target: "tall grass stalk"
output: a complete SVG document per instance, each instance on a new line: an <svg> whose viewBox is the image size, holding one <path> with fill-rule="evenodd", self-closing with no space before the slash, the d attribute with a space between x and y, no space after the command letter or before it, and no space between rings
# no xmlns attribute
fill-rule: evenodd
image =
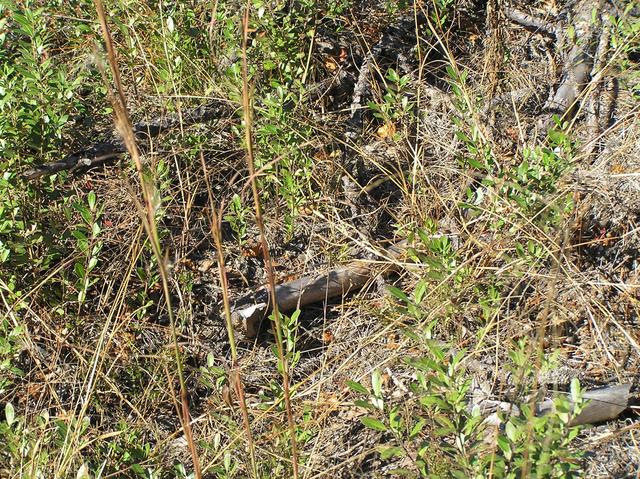
<svg viewBox="0 0 640 479"><path fill-rule="evenodd" d="M243 418L243 424L250 456L251 468L254 477L258 479L258 474L255 455L255 447L251 431L249 414L248 413L240 369L238 367L238 360L237 349L231 315L228 285L220 229L220 221L221 215L217 214L213 199L213 194L202 150L200 156L209 200L211 217L210 222L210 229L216 248L216 253L218 264L218 270L222 290L225 322L231 351L232 363L229 381L231 385L235 390L238 397Z"/></svg>
<svg viewBox="0 0 640 479"><path fill-rule="evenodd" d="M152 250L157 262L170 325L170 331L176 364L176 369L180 387L181 408L179 414L187 443L192 457L195 479L202 479L202 474L198 455L191 429L189 408L182 360L178 343L177 334L169 286L169 273L167 268L166 259L162 252L155 216L156 208L154 201L154 194L155 186L145 173L129 116L112 39L105 13L101 0L94 0L106 47L108 63L116 86L117 97L110 86L103 68L102 72L109 97L114 113L114 122L133 161L138 175L142 191L144 206L141 216Z"/></svg>
<svg viewBox="0 0 640 479"><path fill-rule="evenodd" d="M287 357L284 352L281 320L277 302L274 272L266 237L256 176L254 157L252 127L252 108L249 90L248 67L247 51L251 0L247 0L243 20L242 59L242 93L245 134L246 154L250 182L253 195L257 226L259 230L261 244L273 312L273 327L278 356L280 362L283 385L283 397L285 405L288 423L291 446L291 457L294 479L299 478L297 444L295 432L295 424L291 404L289 384L289 369Z"/></svg>

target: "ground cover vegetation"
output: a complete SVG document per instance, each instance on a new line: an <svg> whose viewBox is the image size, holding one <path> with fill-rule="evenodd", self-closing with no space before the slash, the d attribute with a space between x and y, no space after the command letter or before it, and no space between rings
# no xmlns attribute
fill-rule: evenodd
<svg viewBox="0 0 640 479"><path fill-rule="evenodd" d="M332 0L262 1L0 0L0 478L121 478L632 477L640 470L634 403L640 357L638 329L640 102L640 10L631 1ZM320 293L321 300L280 311L267 300L267 318L250 327L238 319L239 304L263 286L265 299L277 286L312 274L328 283L354 264L358 289L341 284L342 294ZM592 425L593 390L603 386L625 402Z"/></svg>

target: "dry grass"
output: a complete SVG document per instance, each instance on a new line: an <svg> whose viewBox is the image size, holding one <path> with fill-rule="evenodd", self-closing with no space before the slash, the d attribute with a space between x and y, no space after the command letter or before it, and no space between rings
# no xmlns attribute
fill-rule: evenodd
<svg viewBox="0 0 640 479"><path fill-rule="evenodd" d="M9 345L9 331L18 327L17 340L0 359L24 371L21 376L2 365L11 383L0 387L0 404L11 403L19 420L0 433L9 446L0 456L0 477L182 477L182 469L195 477L394 477L394 468L416 470L421 446L415 441L402 442L405 457L380 459L380 448L399 437L363 426L361 419L379 412L365 409L348 381L373 389L379 372L384 407L397 407L406 418L428 418L419 438L428 445L429 470L442 478L458 465L437 440L435 422L416 401L416 372L408 362L429 356L426 334L465 352L463 363L485 362L486 378L459 369L460 377L473 378L489 396L524 404L540 389L566 389L574 376L586 387L635 381L638 371L637 183L638 147L637 96L632 95L633 68L622 69L625 43L612 50L603 70L620 85L612 122L601 126L598 146L582 149L592 139L585 112L578 112L568 132L572 145L555 145L538 126L544 97L558 69L552 44L543 37L507 22L492 22L491 42L483 42L485 10L473 2L458 2L441 28L432 16L419 33L419 49L395 52L418 58L401 93L414 107L385 120L366 113L361 135L354 140L343 137L351 98L340 91L341 71L355 82L357 60L371 50L392 16L380 6L368 18L369 4L357 1L347 12L296 31L304 86L294 100L277 103L276 80L298 93L279 66L266 68L268 42L299 21L273 11L272 29L248 3L242 45L232 5L217 1L205 7L137 7L119 2L115 12L78 11L101 22L110 74L95 82L111 90L112 109L132 162L63 178L55 185L69 204L95 191L101 212L100 257L86 301L79 303L72 268L85 257L71 234L83 220L79 212L52 198L51 211L68 211L55 245L61 252L48 268L8 266L0 285L4 319L0 346ZM329 268L357 257L388 266L384 245L405 238L415 251L399 260L401 272L376 281L351 296L304 308L296 325L276 311L273 334L265 330L255 340L233 330L229 317L234 300L250 289L279 282ZM634 412L621 419L580 434L571 447L588 453L579 473L587 477L621 476L639 465ZM141 152L127 112L139 118L168 106L179 113L199 98L225 97L244 113L206 125L185 126L162 135ZM370 101L382 105L399 89L385 75L396 62L385 58L372 64ZM527 152L547 147L566 168L559 173L532 154L526 181L516 172ZM533 373L504 378L522 339ZM424 283L427 291L416 310L407 309L386 287L392 285L411 295ZM495 163L492 173L482 174L467 161L486 151ZM205 30L213 51L194 41L187 20ZM450 249L443 253L418 235L420 230L432 238L448 237ZM311 51L311 37L316 44L335 42L333 53ZM313 85L331 85L319 99L305 96ZM82 48L60 35L58 48ZM496 444L486 444L483 455L501 454ZM231 228L235 220L246 228L242 238ZM234 194L242 200L242 211L231 209ZM286 173L304 186L293 191ZM104 129L109 118L92 118ZM542 371L553 355L555 367ZM587 88L582 101L598 89ZM526 431L534 442L533 424Z"/></svg>

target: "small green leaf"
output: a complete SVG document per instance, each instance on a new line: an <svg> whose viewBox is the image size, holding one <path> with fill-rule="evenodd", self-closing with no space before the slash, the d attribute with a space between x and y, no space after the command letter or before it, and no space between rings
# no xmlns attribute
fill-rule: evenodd
<svg viewBox="0 0 640 479"><path fill-rule="evenodd" d="M426 423L426 419L420 419L412 428L409 435L409 439L412 439L420 433L424 427Z"/></svg>
<svg viewBox="0 0 640 479"><path fill-rule="evenodd" d="M88 264L88 271L90 271L94 269L98 262L98 259L94 257L91 257Z"/></svg>
<svg viewBox="0 0 640 479"><path fill-rule="evenodd" d="M398 288L388 285L390 286L387 286L388 290L392 295L406 303L409 303L410 301L408 297L403 291Z"/></svg>
<svg viewBox="0 0 640 479"><path fill-rule="evenodd" d="M354 400L354 405L358 407L362 407L363 408L372 410L376 409L374 405L367 401L361 400L356 400L355 402Z"/></svg>
<svg viewBox="0 0 640 479"><path fill-rule="evenodd" d="M381 460L386 460L392 457L403 457L405 454L404 450L400 447L396 446L386 447L379 450Z"/></svg>
<svg viewBox="0 0 640 479"><path fill-rule="evenodd" d="M580 383L578 378L573 378L571 382L570 388L571 394L571 399L574 404L577 404L580 400L581 396L581 392Z"/></svg>
<svg viewBox="0 0 640 479"><path fill-rule="evenodd" d="M517 428L513 425L514 424L510 421L506 423L505 428L505 432L507 436L511 441L515 443L516 442L518 437L518 433Z"/></svg>
<svg viewBox="0 0 640 479"><path fill-rule="evenodd" d="M397 469L393 469L389 471L389 474L395 476L414 477L414 473L411 471L407 469L403 468L399 468Z"/></svg>
<svg viewBox="0 0 640 479"><path fill-rule="evenodd" d="M77 277L80 278L84 278L85 274L85 270L83 265L80 263L75 263L74 266L74 271Z"/></svg>
<svg viewBox="0 0 640 479"><path fill-rule="evenodd" d="M427 288L427 284L425 280L421 279L417 284L414 291L414 299L416 304L420 304L422 301L426 292Z"/></svg>
<svg viewBox="0 0 640 479"><path fill-rule="evenodd" d="M96 195L94 191L90 191L92 192L89 192L87 198L87 202L91 211L95 211L96 201Z"/></svg>
<svg viewBox="0 0 640 479"><path fill-rule="evenodd" d="M379 371L377 369L373 371L372 376L372 388L375 396L377 397L381 397L382 395L382 377Z"/></svg>
<svg viewBox="0 0 640 479"><path fill-rule="evenodd" d="M14 408L11 403L6 403L5 408L5 418L8 425L10 426L13 424L15 417L15 412Z"/></svg>
<svg viewBox="0 0 640 479"><path fill-rule="evenodd" d="M387 429L386 425L379 420L375 418L371 417L365 417L360 419L361 421L365 426L375 430L382 431L386 431Z"/></svg>
<svg viewBox="0 0 640 479"><path fill-rule="evenodd" d="M348 380L347 379L346 384L349 388L358 393L369 395L371 393L366 388L359 383L354 381Z"/></svg>
<svg viewBox="0 0 640 479"><path fill-rule="evenodd" d="M137 475L140 477L144 478L148 477L143 467L139 464L135 463L130 466L132 471Z"/></svg>

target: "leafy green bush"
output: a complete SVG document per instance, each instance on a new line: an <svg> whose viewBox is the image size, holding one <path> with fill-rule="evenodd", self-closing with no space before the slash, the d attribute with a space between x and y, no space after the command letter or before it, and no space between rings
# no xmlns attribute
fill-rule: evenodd
<svg viewBox="0 0 640 479"><path fill-rule="evenodd" d="M356 401L354 405L368 409L371 414L360 419L369 428L384 433L379 451L383 460L406 457L414 466L413 470L404 468L393 470L395 475L413 477L416 471L422 477L437 477L444 471L456 478L481 478L490 476L498 478L516 478L528 473L539 478L565 478L577 476L581 454L570 445L581 429L569 426L571 418L580 412L581 395L577 381L572 386L571 399L561 396L554 400L554 412L540 416L534 415L531 402L526 401L518 404L519 414L498 413L502 425L493 431L485 424L479 408L470 406L471 379L464 369L463 362L466 352L453 350L433 340L409 333L429 355L405 358L416 380L410 386L411 396L401 405L385 401L380 373L374 370L371 391L358 382L348 382L349 387L366 398ZM512 356L515 370L531 379L534 372L527 357L525 343L520 343Z"/></svg>

